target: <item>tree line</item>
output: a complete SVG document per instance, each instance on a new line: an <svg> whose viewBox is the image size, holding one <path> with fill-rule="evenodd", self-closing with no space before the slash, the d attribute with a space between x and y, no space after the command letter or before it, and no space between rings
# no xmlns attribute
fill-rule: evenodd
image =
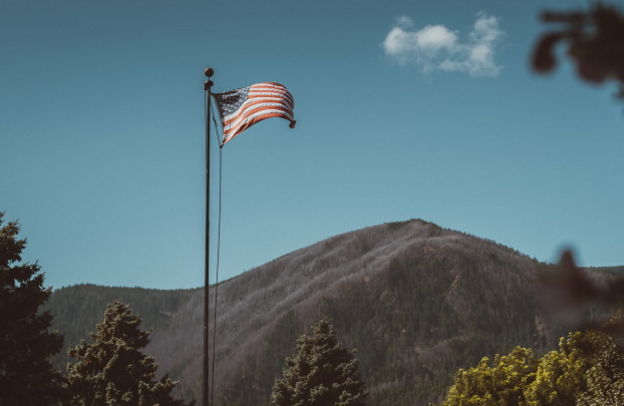
<svg viewBox="0 0 624 406"><path fill-rule="evenodd" d="M20 263L26 240L18 238L19 224L12 221L3 226L3 213L0 213L0 354L0 404L8 406L19 405L160 406L191 406L195 401L187 403L171 395L176 383L166 376L156 380L157 363L155 359L142 351L148 344L151 331L141 329L141 318L134 314L128 305L115 301L107 306L102 322L97 324L95 332L90 334L91 342L83 340L69 351L70 362L65 375L56 370L50 362L50 356L61 351L63 338L59 332L51 331L52 313L39 309L49 298L52 289L43 287L44 280L39 264ZM624 353L617 337L612 333L621 323L621 318L616 318L600 329L571 333L560 340L559 349L537 358L531 348L516 347L506 356L495 356L492 361L485 356L475 367L458 370L441 406L506 405L510 406L624 404ZM310 334L305 333L295 340L295 355L287 356L281 378L275 380L271 389L270 404L274 406L364 406L369 398L365 383L359 376L359 363L354 351L340 346L330 318L326 316L315 326ZM285 356L284 349L291 349L280 337L283 329L291 340L299 326L294 312L289 312L277 323L274 340L267 343L268 356ZM401 291L414 282L405 270L417 265L393 263L389 286L396 296L407 294ZM346 316L332 310L332 302L324 301L324 312L339 318ZM375 375L374 362L367 361L366 376ZM239 390L243 391L250 382L242 380ZM445 314L439 307L435 313ZM363 340L357 345L367 345ZM417 386L424 383L412 382Z"/></svg>
<svg viewBox="0 0 624 406"><path fill-rule="evenodd" d="M67 374L63 375L53 367L50 357L61 350L64 338L58 331L50 331L53 317L50 311L41 311L40 307L48 300L52 290L43 286L44 277L38 264L19 263L27 240L18 238L19 224L15 222L3 223L4 213L0 213L0 329L0 406L54 406L193 406L195 401L187 403L171 395L176 383L165 374L161 379L155 379L158 366L154 357L147 355L142 351L148 344L151 331L141 329L141 318L132 312L129 305L116 301L107 306L103 321L96 326L96 332L90 334L91 342L84 340L69 350L69 357L75 361L67 363ZM353 350L345 349L338 342L330 319L322 319L309 336L306 332L296 340L297 354L287 358L283 378L275 381L271 402L276 406L291 406L295 404L315 406L335 405L348 406L364 406L367 393L358 373L358 363Z"/></svg>
<svg viewBox="0 0 624 406"><path fill-rule="evenodd" d="M131 311L127 305L115 301L106 308L103 321L97 325L97 331L91 334L92 344L82 340L76 347L69 349L69 356L75 360L67 365L67 375L63 375L53 367L50 357L61 350L64 338L58 331L49 331L53 317L49 311L41 311L40 307L47 301L52 290L43 286L44 277L38 264L20 263L22 252L26 245L26 239L18 239L19 225L16 221L3 225L4 212L0 214L0 404L4 406L30 405L37 406L63 405L116 406L186 406L184 402L171 396L175 383L165 375L162 379L156 380L157 363L154 358L140 351L148 344L151 331L142 331L141 319Z"/></svg>

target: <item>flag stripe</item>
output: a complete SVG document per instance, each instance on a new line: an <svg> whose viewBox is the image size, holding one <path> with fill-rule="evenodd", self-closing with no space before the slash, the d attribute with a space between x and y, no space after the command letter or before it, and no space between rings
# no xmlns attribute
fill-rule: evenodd
<svg viewBox="0 0 624 406"><path fill-rule="evenodd" d="M277 93L265 93L259 94L250 92L247 99L243 104L243 105L254 102L265 100L269 101L270 100L277 101L286 105L293 110L294 106L293 103L282 95Z"/></svg>
<svg viewBox="0 0 624 406"><path fill-rule="evenodd" d="M228 135L233 132L242 132L237 130L238 127L240 127L251 119L255 119L263 116L263 114L281 114L285 118L291 121L293 120L293 116L288 112L282 109L272 108L274 109L265 109L255 112L250 112L233 123L223 127L224 134Z"/></svg>
<svg viewBox="0 0 624 406"><path fill-rule="evenodd" d="M267 108L279 108L284 111L292 114L292 109L280 103L261 101L256 102L247 104L244 108L240 110L235 114L224 117L223 122L224 126L224 130L234 125L248 114Z"/></svg>
<svg viewBox="0 0 624 406"><path fill-rule="evenodd" d="M295 124L294 115L294 99L286 87L281 84L270 82L256 84L245 88L235 89L227 92L214 94L221 118L223 129L223 139L222 144L224 144L254 124L268 118L279 117L289 120L293 128Z"/></svg>
<svg viewBox="0 0 624 406"><path fill-rule="evenodd" d="M268 103L282 105L292 111L293 107L287 103L285 103L283 99L276 97L264 97L262 98L250 98L245 101L237 111L231 114L224 116L224 120L231 120L242 113L245 109L252 108L256 108L257 104Z"/></svg>
<svg viewBox="0 0 624 406"><path fill-rule="evenodd" d="M270 110L250 115L247 117L235 127L231 128L229 132L224 131L224 135L229 134L224 137L224 143L230 140L235 136L239 134L251 126L263 120L268 118L277 117L284 118L292 122L294 121L292 115L286 114L284 112L277 110Z"/></svg>
<svg viewBox="0 0 624 406"><path fill-rule="evenodd" d="M271 103L262 103L258 108L254 108L245 110L244 114L239 115L235 119L231 120L227 120L223 121L223 131L230 131L230 129L237 126L241 122L247 119L247 117L252 116L252 115L256 116L264 111L271 111L269 112L279 111L291 117L293 116L290 110L285 108L280 105Z"/></svg>
<svg viewBox="0 0 624 406"><path fill-rule="evenodd" d="M278 97L282 98L290 104L294 106L294 101L292 97L288 91L281 92L277 89L260 89L262 88L254 89L253 86L250 90L250 97L271 96Z"/></svg>

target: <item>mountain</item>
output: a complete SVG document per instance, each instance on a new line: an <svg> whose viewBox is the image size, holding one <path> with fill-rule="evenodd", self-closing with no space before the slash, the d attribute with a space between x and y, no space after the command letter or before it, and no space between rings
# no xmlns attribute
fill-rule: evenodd
<svg viewBox="0 0 624 406"><path fill-rule="evenodd" d="M281 374L285 358L294 353L296 338L325 315L331 317L343 346L357 349L361 373L371 394L369 403L380 406L423 405L441 400L457 369L473 366L484 356L507 353L516 345L531 347L538 352L553 349L564 331L545 322L538 305L537 274L550 266L497 243L440 227L420 219L405 222L384 224L336 236L291 253L210 288L211 301L218 296L217 334L215 356L215 396L217 404L240 405L264 405L268 402L273 382ZM55 316L54 326L66 335L66 346L74 346L101 322L106 304L118 299L129 304L143 319L145 328L154 328L147 352L156 357L162 371L179 380L179 393L188 398L201 396L203 289L168 291L79 285L54 291L48 305ZM59 366L68 358L60 356L56 361Z"/></svg>

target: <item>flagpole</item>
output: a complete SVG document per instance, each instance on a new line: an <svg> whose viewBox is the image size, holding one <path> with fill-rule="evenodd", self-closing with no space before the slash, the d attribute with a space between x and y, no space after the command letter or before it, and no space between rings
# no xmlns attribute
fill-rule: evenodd
<svg viewBox="0 0 624 406"><path fill-rule="evenodd" d="M208 406L209 392L209 347L208 338L209 334L208 330L209 318L209 251L210 213L210 121L211 99L211 88L214 83L210 79L214 73L213 68L207 68L204 73L208 80L206 80L204 86L206 101L206 111L205 115L206 119L206 137L205 141L206 145L206 191L205 214L205 267L204 306L203 345L203 406Z"/></svg>

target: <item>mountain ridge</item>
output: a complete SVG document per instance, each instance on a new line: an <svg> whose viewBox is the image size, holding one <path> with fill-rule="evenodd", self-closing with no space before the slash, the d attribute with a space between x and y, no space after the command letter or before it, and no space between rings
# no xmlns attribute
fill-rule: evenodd
<svg viewBox="0 0 624 406"><path fill-rule="evenodd" d="M221 404L265 405L273 382L280 374L285 358L293 353L295 339L322 316L330 316L338 329L339 341L351 348L357 348L361 372L371 391L371 403L382 405L425 404L439 401L457 368L471 366L482 357L507 352L517 344L543 351L553 348L561 331L545 322L537 303L536 274L552 265L543 263L493 241L442 228L432 223L417 219L403 222L387 223L337 235L292 252L220 283L218 288L217 345L214 356L216 397ZM131 304L137 313L144 315L145 328L155 328L147 352L155 356L163 371L180 380L180 393L187 398L200 396L203 308L203 288L161 292L164 299L157 298L159 291L136 288L83 287L65 288L53 292L49 309L63 315L56 328L72 330L72 341L80 324L99 322L102 316L89 307L91 321L65 321L75 292L94 290L97 294L81 293L102 302L115 297ZM211 286L210 299L214 301L215 286Z"/></svg>

